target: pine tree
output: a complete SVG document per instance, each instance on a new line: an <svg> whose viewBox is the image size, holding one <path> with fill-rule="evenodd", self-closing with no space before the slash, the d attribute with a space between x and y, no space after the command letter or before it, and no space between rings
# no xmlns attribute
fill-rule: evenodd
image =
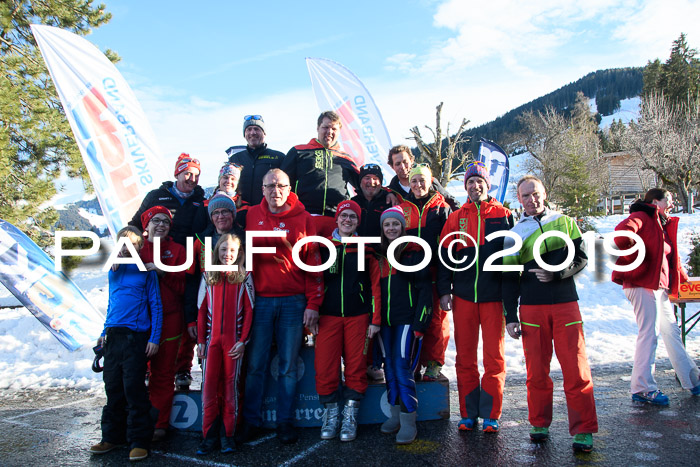
<svg viewBox="0 0 700 467"><path fill-rule="evenodd" d="M104 12L105 5L93 6L92 0L3 0L0 4L0 218L14 224L40 245L48 244L57 215L54 209L44 204L58 192L53 182L63 173L71 177L82 177L89 184L88 176L56 92L30 29L30 24L44 24L59 27L81 35L89 33L91 29L109 21L111 14ZM119 60L114 53L107 51L107 55L114 61Z"/></svg>
<svg viewBox="0 0 700 467"><path fill-rule="evenodd" d="M647 64L644 71L644 83L643 94L647 96L653 93L661 94L673 104L683 104L700 96L700 59L696 58L698 51L688 46L685 34L681 33L678 39L673 42L670 56L663 65L658 59Z"/></svg>

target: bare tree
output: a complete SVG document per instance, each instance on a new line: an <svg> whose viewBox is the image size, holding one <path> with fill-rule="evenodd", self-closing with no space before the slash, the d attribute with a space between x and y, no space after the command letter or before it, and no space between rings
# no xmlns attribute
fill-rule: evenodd
<svg viewBox="0 0 700 467"><path fill-rule="evenodd" d="M625 139L625 145L638 160L644 169L649 169L655 172L663 182L675 187L685 210L688 206L689 193L693 186L697 186L700 179L700 98L688 99L685 103L672 104L661 94L654 93L642 98L639 119L631 124Z"/></svg>
<svg viewBox="0 0 700 467"><path fill-rule="evenodd" d="M527 171L538 176L542 180L550 200L561 206L568 215L587 216L595 210L599 197L605 186L605 172L599 160L599 139L597 135L597 125L588 105L588 99L579 92L569 118L548 105L543 112L526 111L517 118L523 129L509 147L527 151L530 156L523 165Z"/></svg>
<svg viewBox="0 0 700 467"><path fill-rule="evenodd" d="M566 161L562 154L561 148L563 144L569 124L562 114L558 113L553 107L547 106L543 112L526 111L517 118L523 130L520 133L516 139L515 145L520 145L530 156L524 164L526 172L538 175L543 183L547 193L553 193L564 171Z"/></svg>
<svg viewBox="0 0 700 467"><path fill-rule="evenodd" d="M450 127L448 122L445 133L445 149L443 153L443 134L441 124L441 114L443 103L441 102L436 108L436 124L435 129L425 126L432 134L435 143L427 143L423 138L418 127L414 127L410 130L413 136L408 138L415 141L422 156L429 165L433 175L443 186L447 184L457 170L472 158L471 151L465 148L471 137L464 132L469 121L464 117L455 135L450 137Z"/></svg>

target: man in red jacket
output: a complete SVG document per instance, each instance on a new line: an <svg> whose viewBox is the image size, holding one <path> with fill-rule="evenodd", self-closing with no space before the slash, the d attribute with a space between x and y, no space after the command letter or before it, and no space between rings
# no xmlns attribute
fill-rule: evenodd
<svg viewBox="0 0 700 467"><path fill-rule="evenodd" d="M317 123L317 138L310 139L309 143L295 146L287 154L280 167L289 177L292 191L297 195L307 211L313 215L317 233L325 237L330 236L335 228L335 213L337 205L351 196L346 185L351 184L358 192L359 182L359 170L351 156L341 151L338 141L342 124L339 115L332 111L324 111L319 117Z"/></svg>
<svg viewBox="0 0 700 467"><path fill-rule="evenodd" d="M315 335L318 328L319 309L323 301L323 273L303 271L292 259L292 248L296 242L307 236L315 235L314 221L295 194L291 192L289 177L279 169L271 169L263 179L263 201L249 210L247 221L247 231L286 231L286 237L261 237L251 238L246 243L248 248L261 247L273 247L276 253L255 253L251 262L256 295L253 321L248 350L248 364L243 413L245 423L239 431L238 441L243 442L260 432L262 424L262 404L266 378L269 372L269 356L274 336L277 347L279 373L278 377L276 421L278 438L284 445L297 442L297 435L294 429L297 376L297 362L305 326ZM308 243L301 249L300 258L306 265L320 265L320 256L316 244Z"/></svg>

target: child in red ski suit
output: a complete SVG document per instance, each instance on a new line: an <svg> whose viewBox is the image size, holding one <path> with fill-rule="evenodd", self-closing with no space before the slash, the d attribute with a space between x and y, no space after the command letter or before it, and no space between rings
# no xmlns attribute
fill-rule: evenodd
<svg viewBox="0 0 700 467"><path fill-rule="evenodd" d="M213 451L220 439L222 453L229 453L235 451L235 444L233 438L239 410L239 381L243 357L251 325L254 296L252 273L244 271L243 262L245 257L238 237L232 234L223 234L214 248L214 264L239 267L237 271L208 271L206 275L206 297L199 309L198 326L198 357L205 359L203 375L202 398L203 440L197 451L197 455L205 455Z"/></svg>

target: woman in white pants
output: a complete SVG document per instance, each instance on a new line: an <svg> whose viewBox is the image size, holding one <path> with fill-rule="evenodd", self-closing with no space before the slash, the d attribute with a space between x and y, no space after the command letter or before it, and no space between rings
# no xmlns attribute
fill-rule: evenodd
<svg viewBox="0 0 700 467"><path fill-rule="evenodd" d="M613 271L612 281L623 285L624 293L633 305L639 330L636 345L631 382L632 400L657 405L669 405L669 398L659 390L653 375L658 335L662 336L672 365L683 388L691 391L693 395L700 395L700 371L683 346L669 296L677 293L679 284L687 280L687 275L681 264L676 242L679 218L668 216L673 206L672 195L666 190L659 188L651 188L642 200L637 200L630 207L630 216L617 226L615 230L635 232L644 242L645 255L641 264L631 271L625 272ZM635 245L634 241L626 237L617 237L615 241L619 249L629 249ZM629 265L637 258L638 252L618 258L617 265Z"/></svg>

